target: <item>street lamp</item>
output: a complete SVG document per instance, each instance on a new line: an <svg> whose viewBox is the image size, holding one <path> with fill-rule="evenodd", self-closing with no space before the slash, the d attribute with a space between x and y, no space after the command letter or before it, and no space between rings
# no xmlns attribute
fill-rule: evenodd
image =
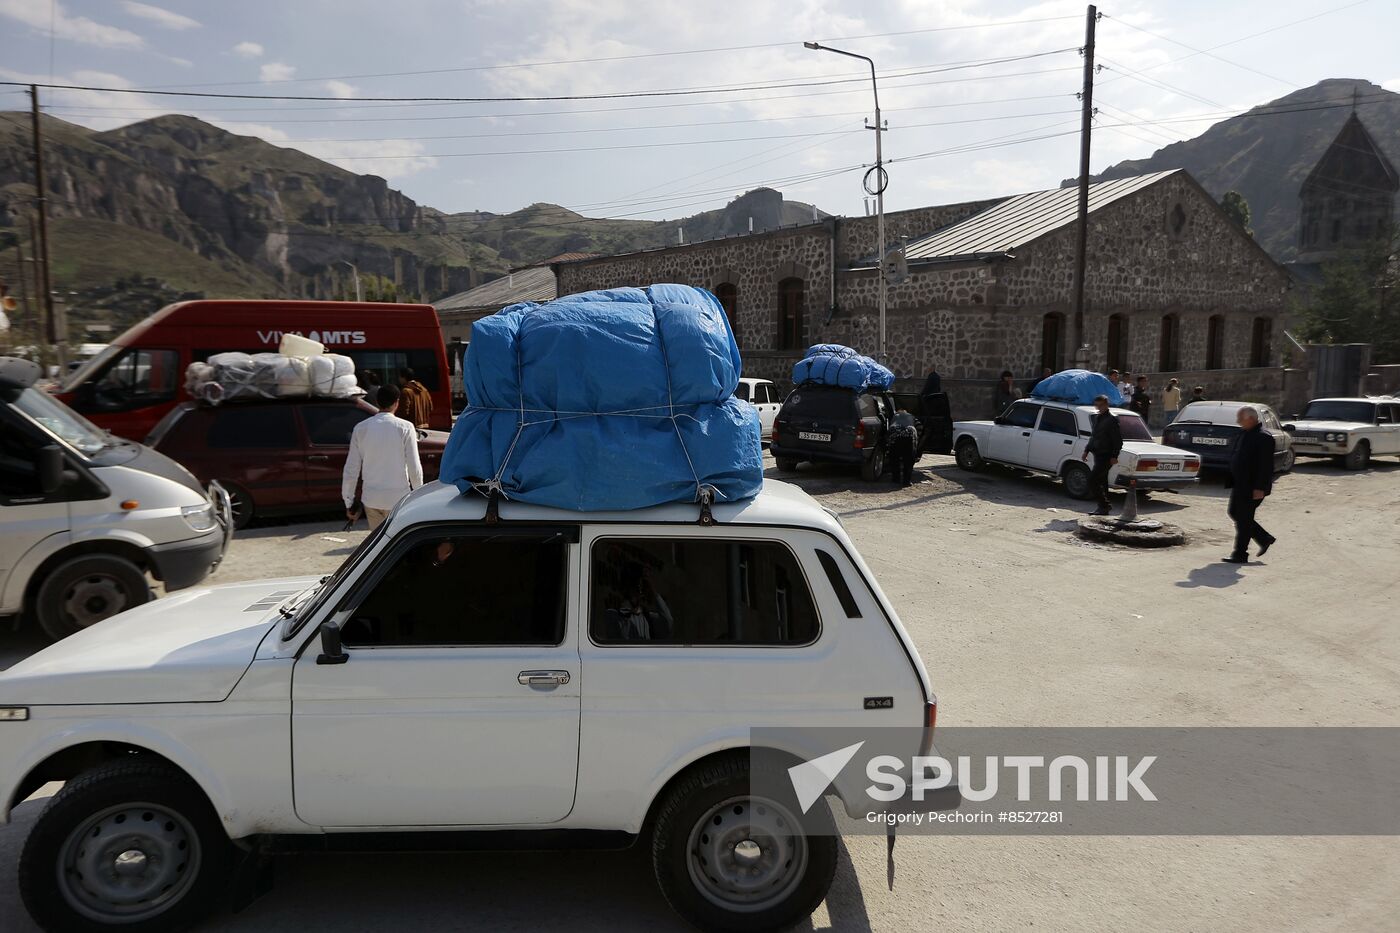
<svg viewBox="0 0 1400 933"><path fill-rule="evenodd" d="M363 302L361 284L357 266L352 262L345 260L340 260L339 263L348 266L352 270L354 277L356 300L358 302Z"/></svg>
<svg viewBox="0 0 1400 933"><path fill-rule="evenodd" d="M875 62L867 56L808 41L803 44L808 49L825 51L865 61L870 66L875 113L873 126L867 123L867 128L875 131L876 164L865 174L864 185L866 192L876 196L878 253L878 313L879 317L878 358L882 363L886 361L886 244L883 197L889 178L883 167L882 150L882 134L884 130L878 96ZM836 260L834 254L832 258L833 266Z"/></svg>

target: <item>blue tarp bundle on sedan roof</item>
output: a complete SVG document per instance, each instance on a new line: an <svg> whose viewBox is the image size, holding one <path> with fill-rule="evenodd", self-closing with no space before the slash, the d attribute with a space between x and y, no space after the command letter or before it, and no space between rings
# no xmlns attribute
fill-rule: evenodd
<svg viewBox="0 0 1400 933"><path fill-rule="evenodd" d="M1110 406L1122 406L1124 401L1118 387L1102 374L1085 370L1066 370L1045 378L1035 385L1031 393L1032 397L1070 402L1076 404L1091 404L1099 394L1107 396Z"/></svg>
<svg viewBox="0 0 1400 933"><path fill-rule="evenodd" d="M683 285L657 284L644 289L618 288L566 296L545 304L521 303L475 322L465 361L464 383L471 404L457 419L442 458L440 479L465 491L498 492L508 499L580 511L637 509L670 502L696 502L707 487L719 502L756 496L762 485L760 432L755 408L732 397L741 371L739 351L721 305L709 292Z"/></svg>
<svg viewBox="0 0 1400 933"><path fill-rule="evenodd" d="M857 389L862 389L871 386L882 389L888 389L894 381L894 374L881 364L849 347L835 344L819 344L809 347L805 356L793 366L792 379L795 385L810 383Z"/></svg>

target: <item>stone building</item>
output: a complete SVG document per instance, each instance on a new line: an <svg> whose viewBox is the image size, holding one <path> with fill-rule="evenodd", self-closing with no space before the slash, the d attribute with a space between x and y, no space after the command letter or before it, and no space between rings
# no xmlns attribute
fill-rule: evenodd
<svg viewBox="0 0 1400 933"><path fill-rule="evenodd" d="M1395 216L1396 195L1400 188L1400 177L1354 110L1332 143L1307 177L1300 190L1300 213L1297 264L1316 264L1343 257L1388 234Z"/></svg>
<svg viewBox="0 0 1400 933"><path fill-rule="evenodd" d="M918 385L931 367L942 373L959 417L986 416L992 387L1002 369L1011 369L1021 383L1034 379L1044 366L1057 370L1085 362L1091 369L1112 367L1150 375L1156 387L1175 374L1187 385L1205 384L1210 395L1272 402L1284 394L1279 350L1287 275L1186 172L1178 170L1091 184L1085 314L1077 321L1072 307L1077 191L1071 188L887 214L887 238L892 247L904 242L909 275L887 289L887 363L907 385ZM874 353L878 334L875 218L839 218L752 235L555 264L559 294L624 285L678 282L709 288L724 303L743 354L746 373L787 383L792 363L814 342L839 342Z"/></svg>

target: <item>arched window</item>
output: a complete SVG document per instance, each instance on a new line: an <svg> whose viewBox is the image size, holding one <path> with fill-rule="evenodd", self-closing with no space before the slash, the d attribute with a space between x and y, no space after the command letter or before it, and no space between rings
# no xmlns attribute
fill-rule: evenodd
<svg viewBox="0 0 1400 933"><path fill-rule="evenodd" d="M737 286L731 282L725 282L716 285L713 292L723 308L730 325L731 330L735 329L737 306Z"/></svg>
<svg viewBox="0 0 1400 933"><path fill-rule="evenodd" d="M1161 321L1159 352L1159 372L1172 372L1179 369L1179 342L1180 332L1179 318L1174 314L1164 315Z"/></svg>
<svg viewBox="0 0 1400 933"><path fill-rule="evenodd" d="M1120 313L1109 316L1106 343L1106 361L1109 369L1129 370L1129 346L1130 332L1128 315Z"/></svg>
<svg viewBox="0 0 1400 933"><path fill-rule="evenodd" d="M778 283L779 328L778 333L778 349L803 349L805 331L804 324L804 281L799 278L793 277L784 279Z"/></svg>
<svg viewBox="0 0 1400 933"><path fill-rule="evenodd" d="M1210 317L1208 321L1205 368L1211 370L1224 368L1224 353L1225 319L1223 315L1216 314Z"/></svg>
<svg viewBox="0 0 1400 933"><path fill-rule="evenodd" d="M1250 357L1250 366L1255 367L1266 367L1271 365L1272 359L1272 321L1266 317L1256 317L1253 322Z"/></svg>
<svg viewBox="0 0 1400 933"><path fill-rule="evenodd" d="M1044 315L1042 325L1041 366L1060 373L1064 367L1065 314L1053 312Z"/></svg>

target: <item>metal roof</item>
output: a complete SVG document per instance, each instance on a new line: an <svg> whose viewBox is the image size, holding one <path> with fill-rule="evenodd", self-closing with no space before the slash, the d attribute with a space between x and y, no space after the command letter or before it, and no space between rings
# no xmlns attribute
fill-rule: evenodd
<svg viewBox="0 0 1400 933"><path fill-rule="evenodd" d="M530 301L542 302L552 300L557 296L557 283L553 270L547 266L534 266L501 277L469 290L455 294L433 304L439 313L456 312L489 308L496 309L519 302Z"/></svg>
<svg viewBox="0 0 1400 933"><path fill-rule="evenodd" d="M1077 219L1078 187L1067 187L1015 196L971 217L908 243L905 255L910 262L943 260L1006 254L1044 235L1074 223ZM1092 212L1133 194L1181 170L1180 169L1134 176L1091 184L1089 188L1089 211Z"/></svg>

